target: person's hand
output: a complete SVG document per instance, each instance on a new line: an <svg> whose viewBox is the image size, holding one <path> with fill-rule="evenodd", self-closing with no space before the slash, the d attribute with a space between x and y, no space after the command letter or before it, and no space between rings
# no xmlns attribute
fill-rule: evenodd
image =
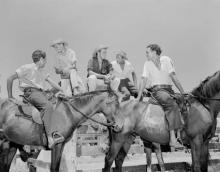
<svg viewBox="0 0 220 172"><path fill-rule="evenodd" d="M108 76L109 75L103 75L103 78L105 82L108 81L109 81Z"/></svg>
<svg viewBox="0 0 220 172"><path fill-rule="evenodd" d="M109 81L114 79L115 77L115 76L111 74L107 74L105 77L107 81L108 80Z"/></svg>

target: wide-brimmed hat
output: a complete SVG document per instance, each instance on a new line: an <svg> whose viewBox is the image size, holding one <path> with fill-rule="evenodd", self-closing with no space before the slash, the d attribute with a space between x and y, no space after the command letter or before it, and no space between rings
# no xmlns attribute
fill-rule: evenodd
<svg viewBox="0 0 220 172"><path fill-rule="evenodd" d="M103 49L107 49L109 47L104 45L98 45L100 46L96 47L93 53L93 57L96 56L97 52Z"/></svg>
<svg viewBox="0 0 220 172"><path fill-rule="evenodd" d="M121 58L127 59L127 53L121 50L120 50L116 52L116 56L119 55L123 57Z"/></svg>
<svg viewBox="0 0 220 172"><path fill-rule="evenodd" d="M51 45L51 47L53 47L57 44L64 44L62 45L67 46L69 44L67 42L62 39L56 39L58 40L54 40Z"/></svg>

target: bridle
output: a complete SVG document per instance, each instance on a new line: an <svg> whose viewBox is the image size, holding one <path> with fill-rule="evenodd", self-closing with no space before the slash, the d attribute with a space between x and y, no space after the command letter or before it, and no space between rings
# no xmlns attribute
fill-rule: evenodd
<svg viewBox="0 0 220 172"><path fill-rule="evenodd" d="M113 127L115 123L116 122L112 122L108 123L102 122L92 118L93 117L89 117L92 116L96 113L98 112L94 112L88 116L82 112L76 107L72 104L74 103L69 102L69 99L68 101L67 99L68 103L73 109L79 113L84 117L88 119L89 119L94 122L102 125L108 127ZM107 105L111 104L117 101L117 99L113 99L112 101L106 102L106 106ZM66 101L66 99L62 97L62 99L65 99Z"/></svg>

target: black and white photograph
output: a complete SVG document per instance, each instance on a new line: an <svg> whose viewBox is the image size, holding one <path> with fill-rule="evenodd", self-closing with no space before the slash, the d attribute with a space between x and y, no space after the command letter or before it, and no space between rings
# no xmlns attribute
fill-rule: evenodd
<svg viewBox="0 0 220 172"><path fill-rule="evenodd" d="M220 24L219 20L220 12L220 0L44 0L0 0L0 7L0 172L160 172L220 172Z"/></svg>

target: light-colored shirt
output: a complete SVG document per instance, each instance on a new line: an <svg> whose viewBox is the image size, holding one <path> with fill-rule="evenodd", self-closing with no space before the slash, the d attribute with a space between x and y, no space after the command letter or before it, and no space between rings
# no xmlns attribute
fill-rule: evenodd
<svg viewBox="0 0 220 172"><path fill-rule="evenodd" d="M40 68L40 69L37 67L35 63L30 63L32 64L26 64L20 67L16 70L17 76L18 76L20 89L22 90L27 87L35 87L37 86L39 88L45 89L46 85L46 80L45 82L46 76L44 69ZM33 83L31 85L25 82L25 80L27 80Z"/></svg>
<svg viewBox="0 0 220 172"><path fill-rule="evenodd" d="M144 65L142 77L146 77L148 80L146 87L152 87L155 85L172 85L172 81L169 75L173 72L175 72L174 66L172 60L167 56L162 56L160 57L161 69L159 70L152 61L146 61Z"/></svg>
<svg viewBox="0 0 220 172"><path fill-rule="evenodd" d="M77 60L75 52L71 49L67 48L66 52L63 54L59 54L57 55L58 63L58 67L62 69L68 68L72 67L73 63L77 62Z"/></svg>
<svg viewBox="0 0 220 172"><path fill-rule="evenodd" d="M122 79L129 78L131 82L133 82L132 73L133 71L134 73L134 68L132 64L129 61L125 60L124 68L123 71L119 63L116 60L111 62L113 70L113 75L117 77L118 78Z"/></svg>

